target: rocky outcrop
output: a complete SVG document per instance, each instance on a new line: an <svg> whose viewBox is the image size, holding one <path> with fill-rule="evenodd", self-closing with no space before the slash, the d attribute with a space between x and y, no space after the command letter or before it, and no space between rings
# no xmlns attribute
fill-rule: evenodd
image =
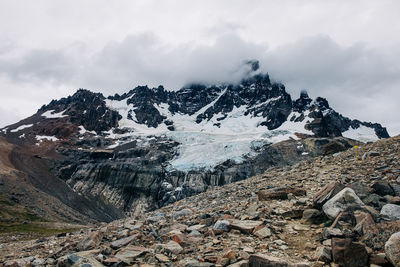
<svg viewBox="0 0 400 267"><path fill-rule="evenodd" d="M360 145L360 152L379 151L379 156L355 161L353 150L302 161L290 166L272 167L262 174L245 180L209 189L205 192L186 198L155 211L143 213L89 229L67 233L46 239L4 244L0 244L0 263L6 266L22 266L28 264L40 266L50 266L66 264L80 266L84 264L95 266L126 265L213 266L305 266L383 266L398 265L398 233L400 229L399 221L390 221L375 208L366 204L369 196L363 192L373 192L376 182L387 182L396 188L400 172L398 165L399 160L400 136L372 144ZM323 211L319 200L328 201L343 199L350 191L352 203L356 195L363 202L363 206L344 205L334 219L322 215ZM385 205L391 198L381 197ZM318 219L314 223L306 219ZM89 250L78 251L84 248Z"/></svg>

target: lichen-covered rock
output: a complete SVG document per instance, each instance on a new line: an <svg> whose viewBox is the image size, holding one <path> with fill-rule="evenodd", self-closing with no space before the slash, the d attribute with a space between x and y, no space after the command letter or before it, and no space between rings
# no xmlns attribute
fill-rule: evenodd
<svg viewBox="0 0 400 267"><path fill-rule="evenodd" d="M364 206L364 204L355 193L351 188L345 188L328 201L323 205L323 210L326 215L330 218L334 219L340 212L351 206L356 206L360 207L360 208Z"/></svg>

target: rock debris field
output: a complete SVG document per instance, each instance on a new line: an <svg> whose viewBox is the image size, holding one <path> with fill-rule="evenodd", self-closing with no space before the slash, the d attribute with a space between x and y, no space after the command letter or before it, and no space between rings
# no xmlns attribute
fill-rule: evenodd
<svg viewBox="0 0 400 267"><path fill-rule="evenodd" d="M327 156L310 159L291 166L270 168L263 174L238 182L210 189L203 193L180 201L152 212L75 232L29 241L4 243L0 245L0 266L168 266L299 266L400 266L400 136L359 146L357 160L353 149Z"/></svg>

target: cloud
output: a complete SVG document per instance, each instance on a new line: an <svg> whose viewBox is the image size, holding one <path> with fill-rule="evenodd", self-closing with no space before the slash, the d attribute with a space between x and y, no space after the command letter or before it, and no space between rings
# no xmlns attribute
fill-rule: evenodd
<svg viewBox="0 0 400 267"><path fill-rule="evenodd" d="M400 126L397 117L397 100L400 96L400 48L396 45L385 51L369 47L361 42L346 47L339 44L326 35L314 35L271 49L264 42L258 43L247 41L238 34L236 25L227 24L212 30L221 31L212 43L204 44L186 42L175 45L165 43L156 34L149 32L129 35L121 41L112 41L98 51L92 51L82 43L76 43L61 49L33 50L16 57L0 57L0 75L8 79L8 88L13 88L22 99L27 85L31 88L45 84L44 88L58 88L58 93L65 93L81 87L103 92L107 95L124 92L139 85L157 86L162 85L171 90L176 90L191 82L214 83L236 81L241 78L242 72L237 69L247 59L259 59L262 70L269 73L272 79L284 83L295 99L301 89L307 89L312 97L320 96L327 97L333 107L346 116L367 120L381 122L388 126L391 134L400 133ZM1 91L5 98L9 93ZM40 94L46 94L43 88ZM45 102L37 103L38 107ZM52 96L57 94L52 90Z"/></svg>
<svg viewBox="0 0 400 267"><path fill-rule="evenodd" d="M358 43L347 47L341 46L327 36L319 35L302 39L294 43L281 46L267 53L262 65L264 70L268 70L272 78L283 82L291 93L297 93L299 89L307 89L312 97L321 96L326 97L334 108L345 115L363 120L380 122L388 126L391 135L400 133L400 124L397 118L397 100L400 96L400 45L384 51L367 47L365 44Z"/></svg>
<svg viewBox="0 0 400 267"><path fill-rule="evenodd" d="M142 34L127 37L121 42L108 45L94 57L86 71L84 81L89 87L102 88L107 91L111 89L133 87L139 84L147 84L151 86L163 85L170 90L177 90L187 83L192 82L202 82L206 83L225 82L239 79L234 74L237 67L246 59L253 58L265 52L265 47L246 42L235 34L225 34L221 36L211 45L197 45L190 43L182 44L175 47L170 47L164 44L155 36L151 34Z"/></svg>

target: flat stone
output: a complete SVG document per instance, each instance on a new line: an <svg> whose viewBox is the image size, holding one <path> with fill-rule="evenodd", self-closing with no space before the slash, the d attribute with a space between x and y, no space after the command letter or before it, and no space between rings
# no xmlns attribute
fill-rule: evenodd
<svg viewBox="0 0 400 267"><path fill-rule="evenodd" d="M114 257L126 263L127 264L132 264L136 259L137 258L143 255L149 251L146 248L134 246L130 246L123 248L120 250L118 252Z"/></svg>
<svg viewBox="0 0 400 267"><path fill-rule="evenodd" d="M173 215L173 219L174 217L175 219L181 217L189 216L193 214L193 211L187 208L183 209L174 213Z"/></svg>
<svg viewBox="0 0 400 267"><path fill-rule="evenodd" d="M194 225L187 228L186 231L190 232L193 231L197 231L204 228L205 226L206 225L199 224L198 225Z"/></svg>
<svg viewBox="0 0 400 267"><path fill-rule="evenodd" d="M168 251L173 252L171 253L177 254L181 253L183 250L183 249L177 242L173 241L169 241L168 243L163 245L163 248Z"/></svg>
<svg viewBox="0 0 400 267"><path fill-rule="evenodd" d="M243 233L247 234L251 234L255 228L263 224L263 222L262 221L244 220L232 220L230 226L231 224L231 228L234 229L241 231Z"/></svg>
<svg viewBox="0 0 400 267"><path fill-rule="evenodd" d="M118 249L127 245L134 240L138 238L138 235L133 235L131 236L130 236L114 241L110 244L111 248L116 249Z"/></svg>
<svg viewBox="0 0 400 267"><path fill-rule="evenodd" d="M310 227L304 225L298 224L297 224L293 226L293 229L297 231L306 231L310 230Z"/></svg>
<svg viewBox="0 0 400 267"><path fill-rule="evenodd" d="M274 200L284 200L288 199L288 194L286 191L282 190L262 190L258 191L258 199L259 201Z"/></svg>
<svg viewBox="0 0 400 267"><path fill-rule="evenodd" d="M163 254L156 254L155 256L158 261L163 263L168 262L170 261L168 257Z"/></svg>
<svg viewBox="0 0 400 267"><path fill-rule="evenodd" d="M264 227L260 229L255 231L254 234L256 236L262 239L268 237L270 237L272 235L271 231L268 227Z"/></svg>
<svg viewBox="0 0 400 267"><path fill-rule="evenodd" d="M289 267L289 263L279 258L263 254L259 253L257 254L251 255L249 259L249 266L254 267Z"/></svg>
<svg viewBox="0 0 400 267"><path fill-rule="evenodd" d="M192 262L188 262L190 263L185 264L185 267L215 267L215 264L206 262L202 262L194 261Z"/></svg>

